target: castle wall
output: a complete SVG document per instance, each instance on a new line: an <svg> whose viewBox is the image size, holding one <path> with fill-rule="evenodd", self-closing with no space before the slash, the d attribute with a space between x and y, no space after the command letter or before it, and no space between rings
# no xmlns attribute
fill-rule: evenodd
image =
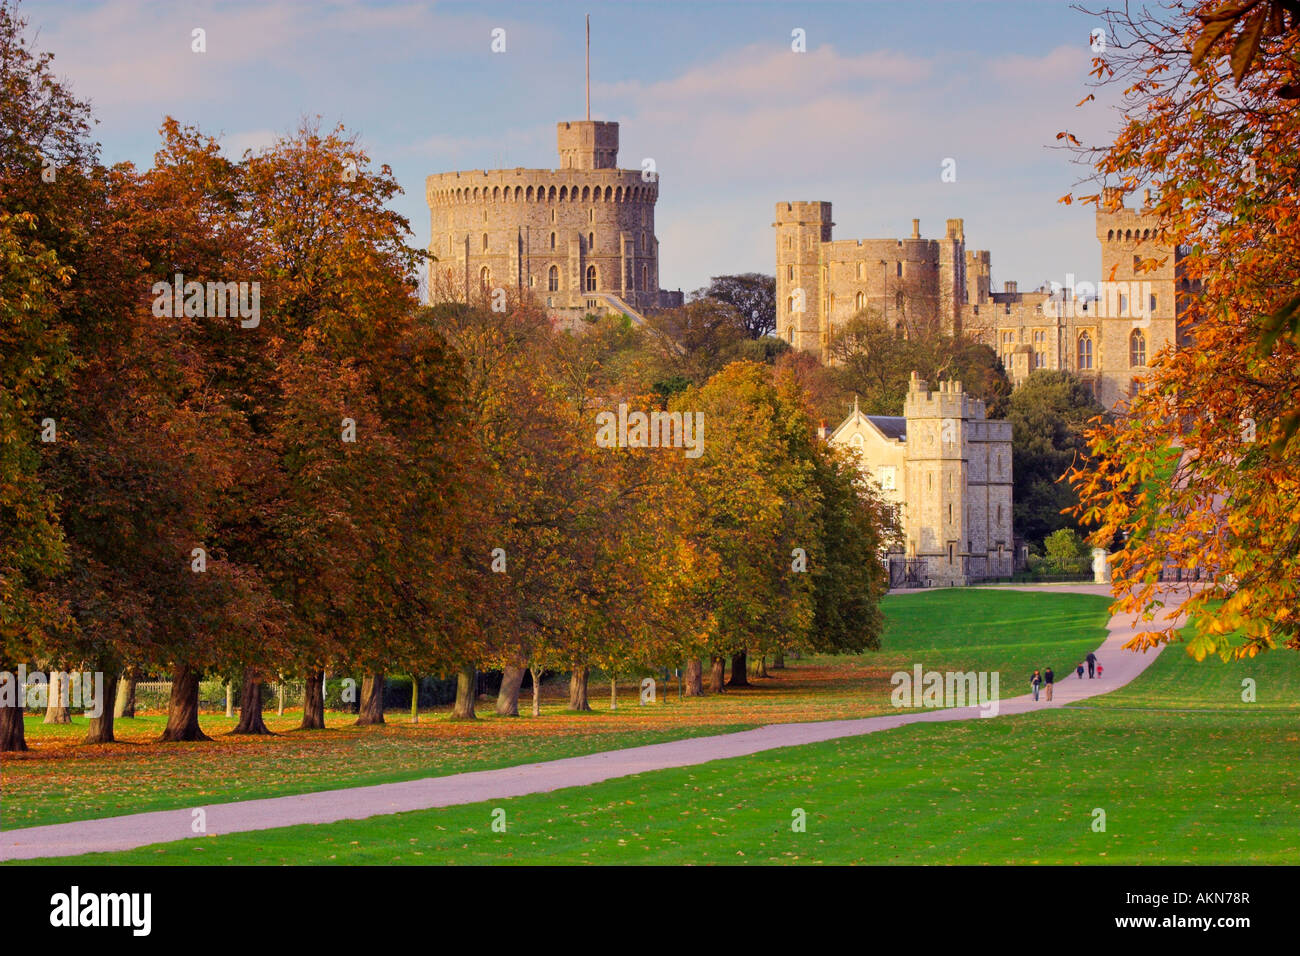
<svg viewBox="0 0 1300 956"><path fill-rule="evenodd" d="M523 169L450 172L428 176L425 186L431 225L430 253L438 260L430 265L430 287L433 294L465 300L485 289L504 288L514 293L531 292L551 309L593 308L590 292L614 293L636 309L653 309L676 296L660 293L654 214L659 182L644 182L641 171L616 169L617 123L559 123L557 136L563 169Z"/></svg>

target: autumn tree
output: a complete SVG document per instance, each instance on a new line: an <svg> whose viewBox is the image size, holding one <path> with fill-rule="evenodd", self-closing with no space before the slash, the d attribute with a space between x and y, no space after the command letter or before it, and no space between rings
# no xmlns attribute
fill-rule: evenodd
<svg viewBox="0 0 1300 956"><path fill-rule="evenodd" d="M1080 499L1079 517L1094 525L1093 542L1120 546L1111 560L1119 610L1154 611L1160 604L1159 579L1167 567L1199 571L1213 583L1188 599L1196 630L1188 649L1195 655L1250 656L1279 644L1300 649L1300 517L1296 512L1300 442L1291 426L1300 400L1300 354L1289 316L1298 295L1295 263L1300 260L1300 202L1294 176L1300 161L1300 113L1293 98L1300 44L1294 20L1278 19L1285 4L1204 2L1151 13L1119 10L1104 13L1113 41L1093 62L1097 82L1124 86L1125 121L1113 143L1085 152L1101 189L1079 198L1116 209L1125 195L1151 183L1158 193L1152 205L1162 228L1161 243L1177 249L1183 346L1154 357L1151 374L1120 417L1089 432L1090 462L1070 475ZM1181 638L1174 626L1154 627L1134 640L1136 648ZM1215 19L1229 6L1244 16Z"/></svg>

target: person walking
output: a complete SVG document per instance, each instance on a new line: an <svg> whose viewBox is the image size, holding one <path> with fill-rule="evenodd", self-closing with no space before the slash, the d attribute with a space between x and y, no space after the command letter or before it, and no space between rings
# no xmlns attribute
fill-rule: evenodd
<svg viewBox="0 0 1300 956"><path fill-rule="evenodd" d="M1045 699L1050 702L1053 698L1054 672L1049 665L1045 670L1043 675L1045 686Z"/></svg>
<svg viewBox="0 0 1300 956"><path fill-rule="evenodd" d="M1095 667L1097 659L1093 652L1089 652L1086 657L1086 660L1089 678L1092 679L1094 677Z"/></svg>
<svg viewBox="0 0 1300 956"><path fill-rule="evenodd" d="M1031 685L1033 693L1033 699L1038 702L1041 682L1042 680L1039 670L1035 669L1031 677Z"/></svg>
<svg viewBox="0 0 1300 956"><path fill-rule="evenodd" d="M1103 665L1099 662L1097 664L1097 677L1099 680L1102 676L1103 669Z"/></svg>
<svg viewBox="0 0 1300 956"><path fill-rule="evenodd" d="M1084 674L1085 666L1083 662L1080 662L1076 669L1077 678L1082 679Z"/></svg>

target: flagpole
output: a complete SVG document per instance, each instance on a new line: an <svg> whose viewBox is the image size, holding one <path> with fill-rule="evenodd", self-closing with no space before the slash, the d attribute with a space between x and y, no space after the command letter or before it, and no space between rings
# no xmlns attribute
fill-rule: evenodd
<svg viewBox="0 0 1300 956"><path fill-rule="evenodd" d="M586 14L586 118L588 122L591 119L590 106L590 15Z"/></svg>

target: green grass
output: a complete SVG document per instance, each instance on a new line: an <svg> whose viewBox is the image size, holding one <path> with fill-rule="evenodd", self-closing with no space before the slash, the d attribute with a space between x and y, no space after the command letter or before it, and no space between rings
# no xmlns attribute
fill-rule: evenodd
<svg viewBox="0 0 1300 956"><path fill-rule="evenodd" d="M449 724L442 715L425 714L419 727L411 727L404 714L392 713L386 727L356 728L348 715L330 713L327 733L289 732L274 738L224 738L233 721L219 715L204 715L202 722L213 742L159 745L152 742L166 723L160 714L119 722L118 733L129 742L101 747L71 746L85 734L84 718L60 727L28 717L27 734L36 751L0 761L0 828L5 829L392 782L509 766L709 734L734 732L769 723L852 718L891 712L889 674L920 662L926 669L997 670L1027 677L1033 667L1073 658L1101 644L1109 601L1093 595L1036 594L1007 590L952 589L886 598L886 630L881 651L855 656L804 658L751 689L680 702L672 692L656 707L636 708L626 686L618 712L608 712L607 687L594 679L590 687L594 714L565 713L560 698L548 701L541 718L499 718L482 706L483 719L472 724ZM277 731L297 724L294 715L278 719L271 713L267 720ZM1003 688L1018 695L1025 684L1003 678Z"/></svg>
<svg viewBox="0 0 1300 956"><path fill-rule="evenodd" d="M1295 787L1300 746L1300 655L1283 649L1245 663L1194 662L1177 646L1169 648L1132 685L1083 705L1018 716L935 725L927 724L520 798L320 826L302 826L170 843L127 852L49 861L99 864L512 863L1019 863L1296 863L1300 856L1300 788ZM1252 705L1240 701L1241 678L1255 678L1260 700ZM915 642L936 653L961 650L916 632ZM492 832L492 810L506 811L507 832ZM807 812L807 832L791 831L794 810ZM1106 814L1105 832L1092 830L1097 808Z"/></svg>
<svg viewBox="0 0 1300 956"><path fill-rule="evenodd" d="M1023 694L1033 670L1051 666L1061 679L1091 650L1095 650L1105 638L1110 599L1095 594L1039 593L987 588L983 589L950 589L892 596L886 600L886 625L881 654L898 657L901 665L908 668L918 662L928 669L1000 671L1002 685L1011 697Z"/></svg>

